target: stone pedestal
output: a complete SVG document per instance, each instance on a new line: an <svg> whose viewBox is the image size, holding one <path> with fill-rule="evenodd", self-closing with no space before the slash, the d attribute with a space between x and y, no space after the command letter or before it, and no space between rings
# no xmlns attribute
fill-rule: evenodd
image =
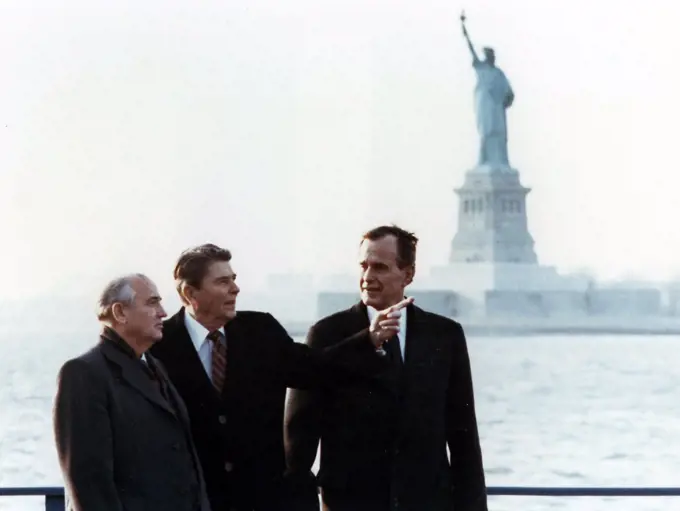
<svg viewBox="0 0 680 511"><path fill-rule="evenodd" d="M449 263L510 263L537 264L537 257L534 250L534 241L527 228L526 197L531 190L521 185L518 171L509 167L495 167L481 166L467 172L463 186L455 190L459 198L458 230L452 241L449 259Z"/></svg>
<svg viewBox="0 0 680 511"><path fill-rule="evenodd" d="M471 303L473 314L485 314L487 301L496 293L511 300L527 293L534 294L548 293L556 296L565 293L569 295L583 291L585 284L581 278L566 278L558 273L554 267L539 265L534 248L534 241L528 229L526 205L526 197L530 190L521 184L518 171L507 166L479 166L467 172L463 186L455 190L459 198L458 229L451 243L449 262L446 266L432 268L422 285L429 289L448 290L456 293Z"/></svg>

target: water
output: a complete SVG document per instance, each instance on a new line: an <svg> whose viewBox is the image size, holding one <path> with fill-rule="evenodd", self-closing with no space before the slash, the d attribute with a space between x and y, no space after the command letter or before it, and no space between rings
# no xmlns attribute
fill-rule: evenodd
<svg viewBox="0 0 680 511"><path fill-rule="evenodd" d="M468 340L473 369L477 411L488 485L614 486L677 486L680 467L680 412L676 387L678 368L676 352L680 346L680 337L602 336L557 336L517 338L472 338ZM56 371L64 360L85 350L95 339L96 330L77 333L44 331L31 334L0 332L3 355L0 366L0 486L62 485L52 441L51 410ZM680 498L566 498L490 497L490 511L586 510L599 511L634 511L678 509ZM40 499L0 498L0 510L40 510L42 504Z"/></svg>

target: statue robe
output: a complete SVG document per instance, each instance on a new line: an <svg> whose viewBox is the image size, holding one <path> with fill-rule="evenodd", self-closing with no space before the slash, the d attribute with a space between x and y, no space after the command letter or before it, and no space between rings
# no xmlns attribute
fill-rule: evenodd
<svg viewBox="0 0 680 511"><path fill-rule="evenodd" d="M477 75L477 82L475 90L475 111L477 119L477 124L480 140L479 165L496 166L509 167L507 144L507 134L506 109L514 96L510 84L502 70L484 61L476 60L472 63Z"/></svg>

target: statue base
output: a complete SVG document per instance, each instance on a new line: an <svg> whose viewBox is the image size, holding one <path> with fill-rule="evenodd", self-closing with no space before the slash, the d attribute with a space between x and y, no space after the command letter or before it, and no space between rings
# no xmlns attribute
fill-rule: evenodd
<svg viewBox="0 0 680 511"><path fill-rule="evenodd" d="M534 248L534 241L528 230L526 207L526 197L530 190L521 184L518 171L508 166L496 165L485 165L476 167L465 174L465 181L462 187L454 190L459 197L458 218L458 229L452 241L449 263L508 263L537 264L537 257Z"/></svg>

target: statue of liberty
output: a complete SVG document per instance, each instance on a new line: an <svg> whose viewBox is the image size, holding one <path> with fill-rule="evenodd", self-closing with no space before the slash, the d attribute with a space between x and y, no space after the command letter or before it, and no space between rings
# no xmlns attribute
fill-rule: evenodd
<svg viewBox="0 0 680 511"><path fill-rule="evenodd" d="M469 37L465 24L465 17L464 12L461 17L462 30L473 58L473 67L477 76L477 82L475 90L475 110L480 141L478 165L493 168L509 168L508 152L507 145L508 139L507 132L506 109L512 105L514 98L514 94L509 82L502 70L495 65L495 54L493 49L487 47L483 48L485 60L480 60Z"/></svg>

